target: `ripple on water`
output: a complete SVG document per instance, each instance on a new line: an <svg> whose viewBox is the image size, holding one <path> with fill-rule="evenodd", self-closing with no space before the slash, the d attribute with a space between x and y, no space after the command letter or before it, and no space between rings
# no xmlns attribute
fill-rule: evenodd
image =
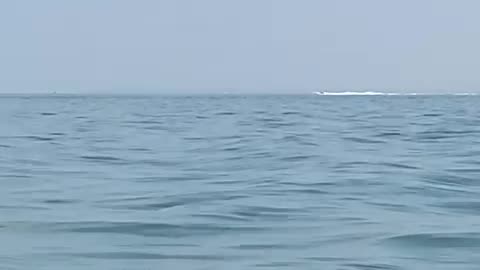
<svg viewBox="0 0 480 270"><path fill-rule="evenodd" d="M287 96L224 98L198 97L89 97L57 99L31 97L0 99L0 239L7 244L0 248L0 269L126 269L236 269L339 269L348 270L447 269L452 270L477 269L479 264L480 242L478 218L480 211L480 138L480 99L476 97L343 97Z"/></svg>

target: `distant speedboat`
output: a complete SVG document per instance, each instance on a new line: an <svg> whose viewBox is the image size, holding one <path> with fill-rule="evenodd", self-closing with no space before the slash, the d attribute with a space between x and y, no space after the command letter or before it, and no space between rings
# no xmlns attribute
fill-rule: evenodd
<svg viewBox="0 0 480 270"><path fill-rule="evenodd" d="M315 95L323 95L326 93L323 91L317 91L313 92Z"/></svg>

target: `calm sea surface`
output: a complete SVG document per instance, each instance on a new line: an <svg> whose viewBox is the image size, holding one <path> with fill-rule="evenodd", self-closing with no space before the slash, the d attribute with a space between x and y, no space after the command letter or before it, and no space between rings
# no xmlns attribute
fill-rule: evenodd
<svg viewBox="0 0 480 270"><path fill-rule="evenodd" d="M70 270L237 269L480 269L480 96L297 96L110 97L106 96L0 96L0 269Z"/></svg>

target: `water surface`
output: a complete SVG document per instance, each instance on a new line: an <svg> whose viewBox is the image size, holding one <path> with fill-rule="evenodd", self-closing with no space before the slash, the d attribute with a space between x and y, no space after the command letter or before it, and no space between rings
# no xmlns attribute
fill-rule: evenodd
<svg viewBox="0 0 480 270"><path fill-rule="evenodd" d="M480 97L470 96L140 96L119 97L98 96L2 96L0 102L0 269L102 269L463 269L478 269L480 262Z"/></svg>

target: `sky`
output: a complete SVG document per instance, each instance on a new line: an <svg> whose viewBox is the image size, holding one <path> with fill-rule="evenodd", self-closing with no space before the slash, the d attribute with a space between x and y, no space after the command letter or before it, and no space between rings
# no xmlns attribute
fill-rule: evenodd
<svg viewBox="0 0 480 270"><path fill-rule="evenodd" d="M112 92L117 93L205 93L216 92L251 93L269 92L276 93L302 93L321 90L334 91L453 92L480 92L480 26L480 1L474 0L267 0L90 0L75 1L55 0L0 0L0 93L41 93L45 92L76 93Z"/></svg>

